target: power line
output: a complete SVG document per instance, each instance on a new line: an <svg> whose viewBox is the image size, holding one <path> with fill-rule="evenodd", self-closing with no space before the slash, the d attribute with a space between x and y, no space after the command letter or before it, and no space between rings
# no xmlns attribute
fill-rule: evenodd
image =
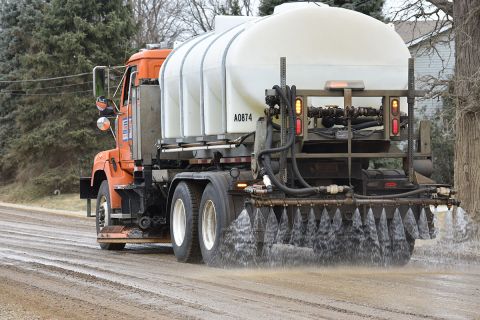
<svg viewBox="0 0 480 320"><path fill-rule="evenodd" d="M0 83L16 83L31 82L35 82L50 81L64 79L70 78L79 77L87 75L91 75L91 73L89 72L87 73L82 73L70 75L56 77L46 78L33 79L19 80L0 80Z"/></svg>
<svg viewBox="0 0 480 320"><path fill-rule="evenodd" d="M85 73L81 73L70 75L46 78L33 79L17 80L0 80L0 83L14 83L35 82L49 81L58 80L79 77L92 74L91 72L87 72ZM108 67L112 70L115 70L124 68L126 67L122 65L120 66L112 66Z"/></svg>
<svg viewBox="0 0 480 320"><path fill-rule="evenodd" d="M86 93L88 92L89 93L93 90L84 90L82 91L73 91L67 92L47 93L26 93L8 92L0 91L0 94L6 94L18 96L51 96L60 95L73 94Z"/></svg>
<svg viewBox="0 0 480 320"><path fill-rule="evenodd" d="M61 88L70 87L74 86L85 85L93 83L93 81L88 81L86 82L78 83L74 84L70 84L58 86L54 86L37 88L25 89L25 91L37 90L50 89ZM2 92L15 92L22 91L24 90L19 89L17 90L2 90Z"/></svg>

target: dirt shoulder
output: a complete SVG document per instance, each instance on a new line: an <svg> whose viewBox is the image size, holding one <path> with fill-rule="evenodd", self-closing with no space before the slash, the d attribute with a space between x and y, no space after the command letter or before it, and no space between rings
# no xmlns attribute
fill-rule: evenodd
<svg viewBox="0 0 480 320"><path fill-rule="evenodd" d="M69 193L56 195L36 196L23 189L21 186L14 184L0 187L0 202L44 208L51 209L73 211L79 211L86 212L87 204L86 200L80 198L78 193ZM94 211L95 205L95 200L92 200L92 211Z"/></svg>
<svg viewBox="0 0 480 320"><path fill-rule="evenodd" d="M89 317L94 318L99 318L94 306L89 306L83 301L69 297L61 296L33 286L28 286L20 282L14 281L4 277L0 277L0 281L3 285L0 285L0 318L5 320L16 319L84 319ZM78 313L72 312L72 310L83 310Z"/></svg>

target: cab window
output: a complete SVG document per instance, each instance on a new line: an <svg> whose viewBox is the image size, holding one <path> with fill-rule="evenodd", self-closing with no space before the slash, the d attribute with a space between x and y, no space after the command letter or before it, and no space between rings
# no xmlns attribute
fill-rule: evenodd
<svg viewBox="0 0 480 320"><path fill-rule="evenodd" d="M137 69L136 66L133 66L128 68L125 78L124 86L123 99L123 105L126 106L128 102L128 98L131 90L130 89L130 79L132 78L131 76L136 70ZM135 74L134 74L131 85L132 87L134 86L135 78Z"/></svg>

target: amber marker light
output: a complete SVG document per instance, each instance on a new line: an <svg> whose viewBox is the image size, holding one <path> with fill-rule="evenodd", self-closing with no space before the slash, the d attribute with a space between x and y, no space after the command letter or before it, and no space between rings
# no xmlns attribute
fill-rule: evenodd
<svg viewBox="0 0 480 320"><path fill-rule="evenodd" d="M392 115L397 116L399 113L399 100L397 99L392 99L391 104L391 111Z"/></svg>
<svg viewBox="0 0 480 320"><path fill-rule="evenodd" d="M295 103L295 109L296 115L301 115L303 111L303 102L301 98L296 98Z"/></svg>

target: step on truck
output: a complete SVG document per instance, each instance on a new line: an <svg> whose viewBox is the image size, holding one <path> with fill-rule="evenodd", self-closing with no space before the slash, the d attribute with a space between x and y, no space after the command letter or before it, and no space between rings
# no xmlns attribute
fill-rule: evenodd
<svg viewBox="0 0 480 320"><path fill-rule="evenodd" d="M290 225L303 223L302 232L312 232L305 224L313 225L315 232L296 245L313 247L313 254L321 254L322 245L314 245L321 238L322 226L342 226L345 233L358 231L380 243L387 241L394 247L396 240L408 243L407 252L396 262L402 264L408 261L416 239L434 237L433 208L439 205L458 205L449 186L438 184L430 178L433 169L429 121L415 121L415 98L424 94L415 89L413 60L405 44L392 27L358 12L311 3L297 3L278 6L273 15L265 17L216 17L214 30L200 35L169 49L152 46L133 55L127 61L120 85L115 89L111 84L112 67L98 66L93 69L94 90L100 115L96 125L102 130L111 132L115 139L115 148L98 153L94 158L91 176L80 178L81 198L96 199L96 224L97 240L103 250L121 250L128 243L171 243L176 258L182 262L203 261L209 265L218 257L226 230L245 209L253 222L255 213L277 223L286 214ZM374 166L386 158L394 165L386 168ZM266 230L256 230L256 240L262 242ZM343 246L345 252L354 244Z"/></svg>

